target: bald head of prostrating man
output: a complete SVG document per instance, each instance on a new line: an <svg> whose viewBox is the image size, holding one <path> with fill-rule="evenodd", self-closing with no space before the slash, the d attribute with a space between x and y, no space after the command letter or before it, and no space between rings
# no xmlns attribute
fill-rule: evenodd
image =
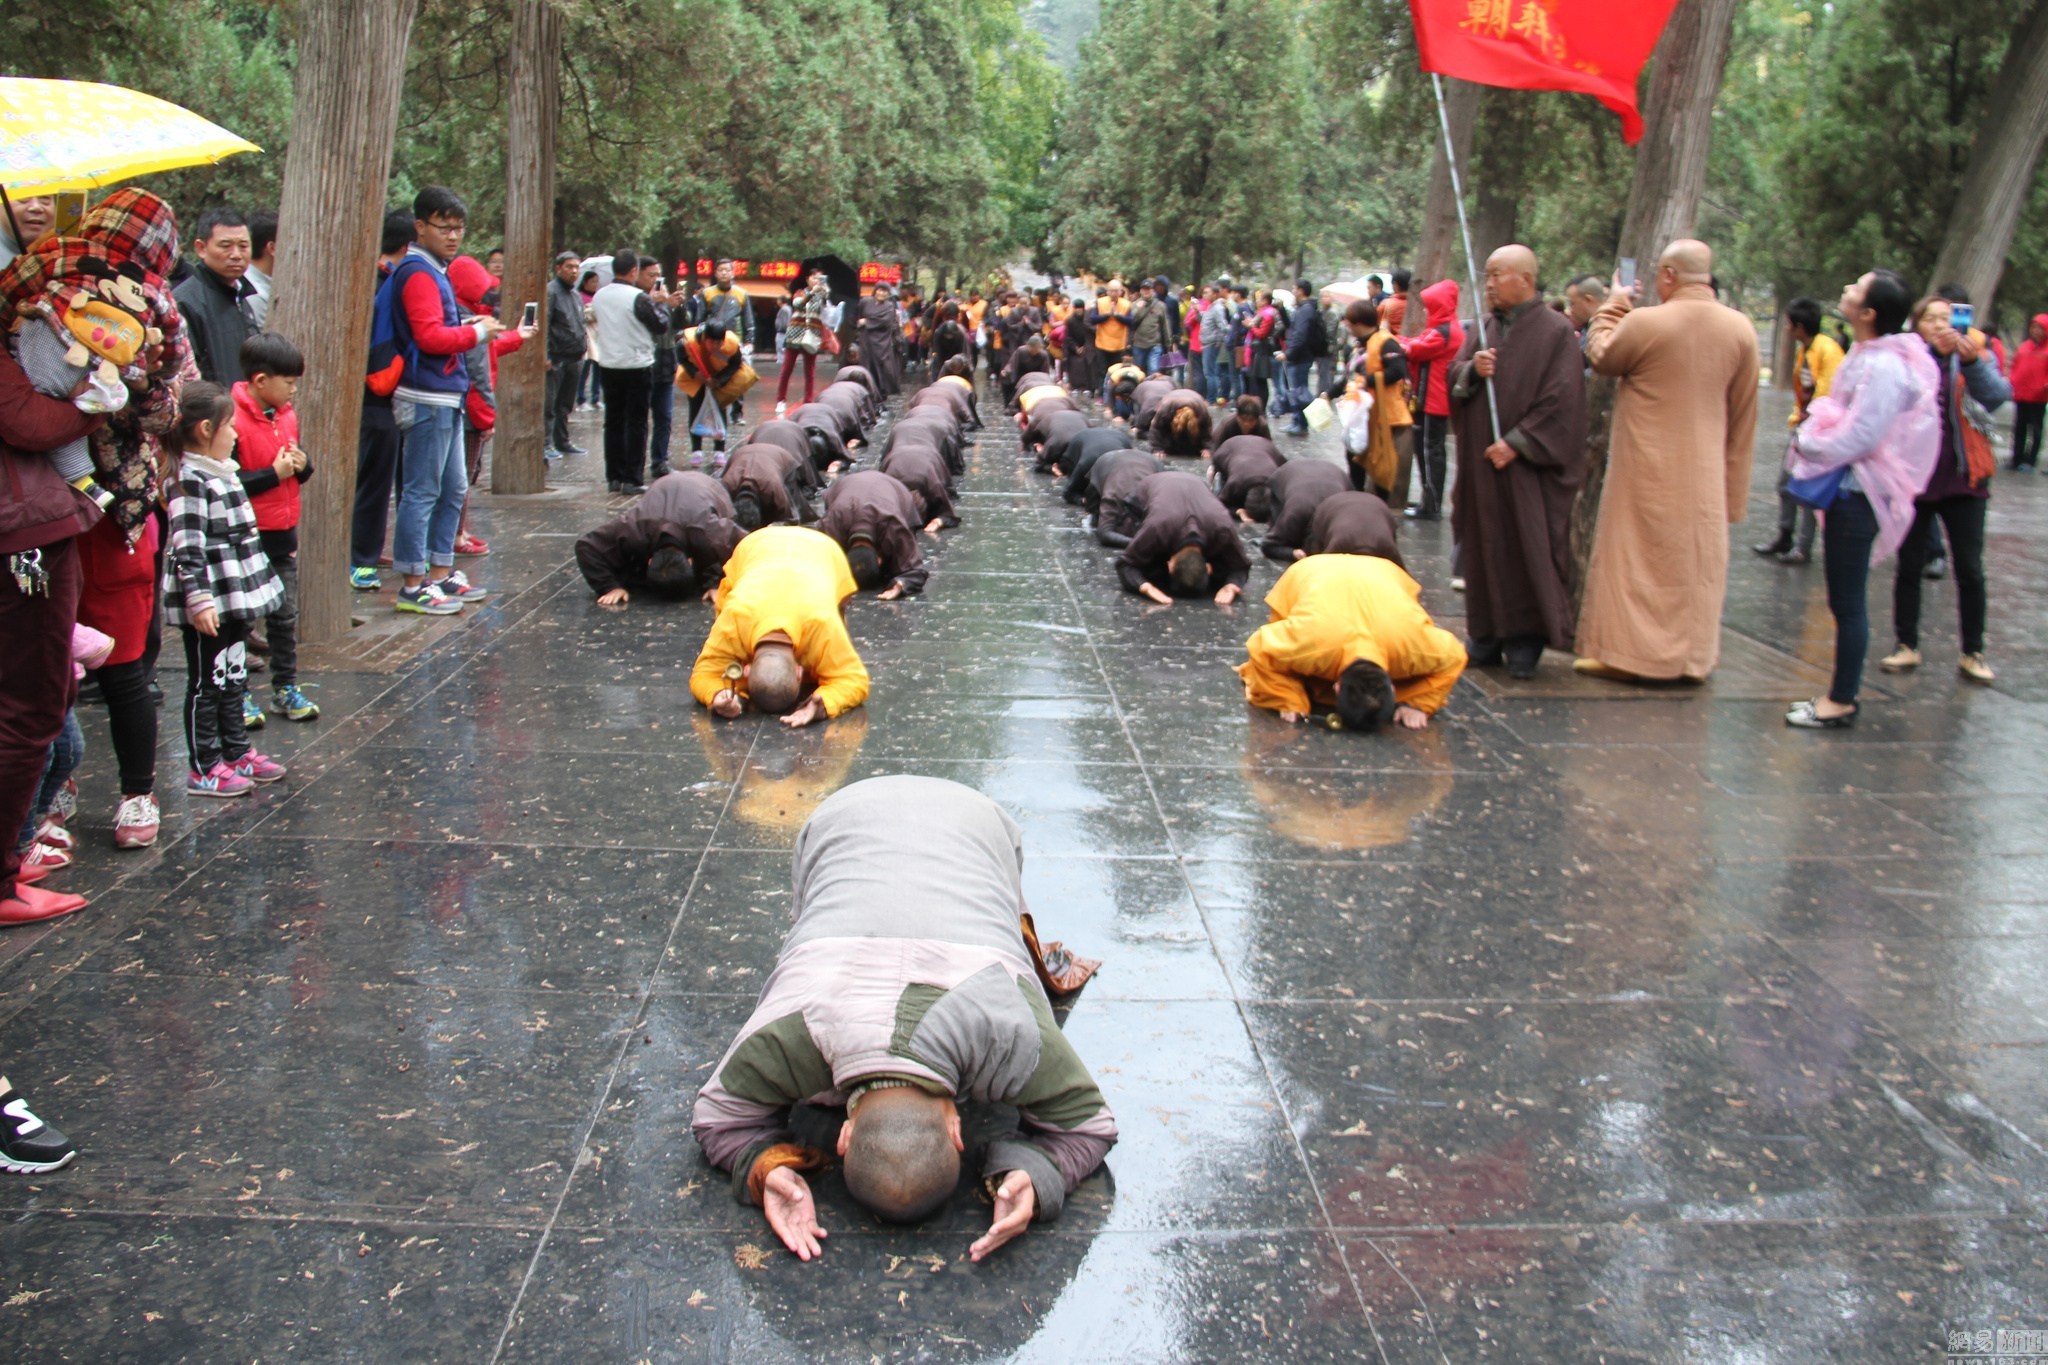
<svg viewBox="0 0 2048 1365"><path fill-rule="evenodd" d="M1660 301L1670 299L1679 289L1689 285L1712 285L1713 259L1712 249L1706 243L1692 239L1678 239L1668 244L1660 257L1657 276L1657 287Z"/></svg>
<svg viewBox="0 0 2048 1365"><path fill-rule="evenodd" d="M1502 311L1511 310L1536 297L1539 265L1535 252L1521 244L1509 244L1494 251L1487 260L1485 283L1486 304L1490 309Z"/></svg>

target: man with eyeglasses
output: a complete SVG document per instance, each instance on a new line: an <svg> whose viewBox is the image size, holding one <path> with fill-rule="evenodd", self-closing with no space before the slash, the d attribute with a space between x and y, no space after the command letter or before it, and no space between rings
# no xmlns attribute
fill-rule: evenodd
<svg viewBox="0 0 2048 1365"><path fill-rule="evenodd" d="M393 565L405 578L395 606L402 612L445 616L488 595L452 568L459 519L468 486L462 436L462 410L469 383L463 360L465 353L503 330L495 318L461 316L445 269L460 250L466 226L466 204L449 188L429 185L416 196L414 207L417 240L380 287L372 335L390 337L403 363L403 374L393 394L394 416L403 440L403 479L394 537Z"/></svg>

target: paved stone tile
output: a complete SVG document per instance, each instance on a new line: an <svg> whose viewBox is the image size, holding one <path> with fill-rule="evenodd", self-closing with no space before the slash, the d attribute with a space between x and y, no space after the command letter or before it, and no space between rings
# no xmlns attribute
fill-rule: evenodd
<svg viewBox="0 0 2048 1365"><path fill-rule="evenodd" d="M1818 689L1833 648L1818 572L1734 556L1721 673L1705 687L1635 689L1579 678L1556 656L1532 684L1476 673L1426 733L1359 736L1286 725L1246 707L1231 668L1281 567L1257 556L1246 601L1155 609L1118 591L1111 557L1022 460L992 404L962 484L965 525L925 544L934 576L919 599L849 603L848 625L876 680L870 706L814 730L710 719L686 692L709 607L647 600L598 609L569 561L575 535L632 504L601 492L595 454L557 464L546 497L476 499L493 601L453 622L401 621L386 590L358 598L366 629L307 655L323 718L259 735L293 775L245 802L187 802L174 709L163 716L165 832L156 850L107 850L114 794L102 716L85 710L83 915L0 934L0 1048L10 1075L84 1150L69 1170L0 1185L11 1286L0 1346L19 1359L793 1360L1930 1360L1961 1328L2040 1327L2048 1273L2038 1194L2048 1170L2048 851L2048 648L2029 624L2048 575L2048 486L2001 479L1992 507L1994 689L1955 680L1953 590L1927 593L1927 667L1873 678L1857 728L1823 736L1787 730L1783 702ZM1063 1214L977 1267L964 1254L990 1216L971 1169L945 1209L915 1230L881 1226L821 1174L825 1259L801 1266L705 1162L688 1130L692 1103L771 971L790 911L790 846L817 803L853 780L900 771L951 777L1004 803L1024 830L1024 891L1042 932L1106 964L1062 1019L1120 1121L1122 1141ZM1459 627L1446 523L1404 523L1401 545L1432 613ZM1007 1109L968 1107L972 1148L1015 1123ZM828 1143L835 1115L799 1109L800 1131ZM1759 461L1751 505L1768 514L1773 471ZM1300 458L1334 458L1328 439L1288 441Z"/></svg>

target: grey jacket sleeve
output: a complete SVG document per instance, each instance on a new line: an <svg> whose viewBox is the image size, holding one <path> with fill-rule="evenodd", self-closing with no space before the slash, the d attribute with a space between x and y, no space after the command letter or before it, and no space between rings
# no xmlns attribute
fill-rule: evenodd
<svg viewBox="0 0 2048 1365"><path fill-rule="evenodd" d="M1960 366L1969 396L1989 411L1995 411L2011 399L2012 394L2009 382L1986 351L1976 361Z"/></svg>
<svg viewBox="0 0 2048 1365"><path fill-rule="evenodd" d="M983 1178L994 1178L1016 1169L1026 1172L1032 1180L1036 1204L1035 1221L1057 1220L1072 1189L1100 1166L1119 1137L1115 1120L1095 1082L1058 1027L1045 1000L1034 987L1026 991L1038 1023L1041 1046L1039 1063L1022 1090L1010 1100L1020 1111L1020 1132L991 1143L983 1164Z"/></svg>

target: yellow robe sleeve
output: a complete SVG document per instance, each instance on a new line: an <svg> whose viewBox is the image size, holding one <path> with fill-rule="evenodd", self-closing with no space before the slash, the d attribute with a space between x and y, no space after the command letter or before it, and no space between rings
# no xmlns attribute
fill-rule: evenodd
<svg viewBox="0 0 2048 1365"><path fill-rule="evenodd" d="M1414 707L1427 715L1433 715L1446 703L1467 662L1467 654L1461 642L1448 632L1432 625L1425 628L1423 648L1408 663L1410 667L1422 666L1430 671L1396 682L1396 701Z"/></svg>
<svg viewBox="0 0 2048 1365"><path fill-rule="evenodd" d="M842 622L836 616L817 622L810 631L809 656L802 661L817 679L816 695L823 705L828 717L836 717L862 704L869 693L870 678Z"/></svg>
<svg viewBox="0 0 2048 1365"><path fill-rule="evenodd" d="M1835 376L1845 359L1845 352L1830 338L1818 338L1807 349L1806 357L1814 382L1812 398L1817 399L1826 396L1830 393Z"/></svg>
<svg viewBox="0 0 2048 1365"><path fill-rule="evenodd" d="M742 685L727 681L726 672L732 664L744 664L749 658L736 613L725 611L718 615L692 670L690 685L693 697L705 707L709 708L718 692L728 687L744 692Z"/></svg>
<svg viewBox="0 0 2048 1365"><path fill-rule="evenodd" d="M1246 641L1248 660L1237 669L1245 685L1247 702L1277 712L1308 713L1313 709L1309 693L1301 681L1302 674L1321 675L1321 667L1302 667L1304 660L1311 656L1320 661L1328 657L1327 641L1307 638L1301 621L1282 619L1269 622Z"/></svg>

